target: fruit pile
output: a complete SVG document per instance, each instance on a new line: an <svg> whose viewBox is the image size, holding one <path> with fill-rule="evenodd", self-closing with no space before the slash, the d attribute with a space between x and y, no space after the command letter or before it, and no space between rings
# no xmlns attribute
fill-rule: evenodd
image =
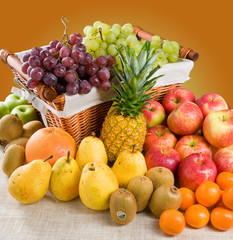
<svg viewBox="0 0 233 240"><path fill-rule="evenodd" d="M137 54L140 52L142 47L145 42L143 39L139 40L133 33L133 27L131 23L127 23L122 26L119 24L114 24L111 26L107 24L100 21L95 21L92 27L89 25L85 27L83 31L85 35L83 42L86 46L87 50L93 57L97 57L101 55L106 56L109 54L116 57L117 67L122 70L121 65L120 58L117 53L116 49L117 47L121 49L123 55L124 53L123 48L128 46ZM170 62L172 63L178 61L180 47L178 43L174 41L163 40L158 36L153 36L151 43L151 49L153 49L153 53L157 53L158 57L154 62L153 67L157 67L158 65L161 67L165 64Z"/></svg>

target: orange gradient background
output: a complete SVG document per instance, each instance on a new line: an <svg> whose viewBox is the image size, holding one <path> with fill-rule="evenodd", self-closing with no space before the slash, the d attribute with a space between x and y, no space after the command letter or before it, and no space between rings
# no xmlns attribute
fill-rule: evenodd
<svg viewBox="0 0 233 240"><path fill-rule="evenodd" d="M232 69L233 71L232 58L233 54L232 33L233 14L230 0L221 2L211 1L182 1L124 1L120 0L116 1L95 1L91 0L87 1L45 1L43 0L35 2L34 1L5 1L1 5L1 20L0 24L1 30L0 45L0 49L5 48L15 52L26 50L36 46L41 46L46 45L53 39L61 40L63 35L64 27L59 19L65 14L70 21L68 33L81 32L86 25L92 25L94 21L98 20L111 24L118 23L122 25L128 22L140 26L148 31L161 36L167 39L179 42L183 46L190 47L199 52L200 56L199 60L195 63L194 67L190 75L191 79L183 85L185 87L193 91L197 98L206 93L218 93L224 97L231 107L233 106L232 87ZM12 85L17 86L13 81L13 75L7 66L0 62L0 100L3 101L10 92Z"/></svg>

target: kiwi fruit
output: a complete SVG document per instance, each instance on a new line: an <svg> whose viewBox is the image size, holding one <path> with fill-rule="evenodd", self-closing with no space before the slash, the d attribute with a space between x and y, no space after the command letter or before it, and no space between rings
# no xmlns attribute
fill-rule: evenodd
<svg viewBox="0 0 233 240"><path fill-rule="evenodd" d="M128 184L127 189L129 191L133 194L136 200L137 208L137 212L140 212L144 210L147 206L151 196L153 192L153 184L151 180L148 177L140 175L139 176L135 176L133 179L132 178Z"/></svg>
<svg viewBox="0 0 233 240"><path fill-rule="evenodd" d="M153 183L154 189L155 190L160 186L164 184L167 184L174 185L175 180L172 171L167 168L163 167L154 167L152 168L146 172L145 176L146 176L151 179L152 183Z"/></svg>
<svg viewBox="0 0 233 240"><path fill-rule="evenodd" d="M0 121L0 140L2 145L6 145L6 144L15 139L21 137L23 130L23 125L22 121L17 115L9 114L7 115L5 115Z"/></svg>
<svg viewBox="0 0 233 240"><path fill-rule="evenodd" d="M164 184L157 188L152 195L151 199L149 203L149 207L153 215L154 215L159 218L162 213L166 210L169 209L173 209L178 210L181 204L182 199L181 196L180 191L175 186L167 184Z"/></svg>
<svg viewBox="0 0 233 240"><path fill-rule="evenodd" d="M25 162L25 148L20 145L16 144L12 144L14 145L9 146L6 151L3 158L2 163L2 171L9 177L18 167L22 166Z"/></svg>
<svg viewBox="0 0 233 240"><path fill-rule="evenodd" d="M110 212L112 220L119 224L124 225L129 223L133 221L136 215L137 209L137 207L136 200L133 194L127 190L123 188L119 188L111 194L110 201Z"/></svg>
<svg viewBox="0 0 233 240"><path fill-rule="evenodd" d="M6 146L4 151L6 151L8 147L14 144L16 144L20 145L25 148L26 144L28 140L28 138L21 137L16 139L15 139L8 143Z"/></svg>
<svg viewBox="0 0 233 240"><path fill-rule="evenodd" d="M33 134L34 133L38 130L42 128L44 128L44 126L42 122L38 120L34 120L29 122L25 124L24 123L22 137L26 138L30 138Z"/></svg>

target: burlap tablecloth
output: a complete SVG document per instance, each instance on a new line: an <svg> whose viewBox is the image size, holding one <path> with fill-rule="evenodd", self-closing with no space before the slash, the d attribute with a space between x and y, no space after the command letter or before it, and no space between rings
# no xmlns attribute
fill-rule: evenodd
<svg viewBox="0 0 233 240"><path fill-rule="evenodd" d="M123 226L118 225L112 221L108 210L104 211L96 211L86 208L82 203L79 198L69 202L62 202L55 199L49 191L43 199L36 203L28 205L23 205L12 198L8 192L8 178L0 170L0 240L72 240L93 239L110 240L122 239L120 240L137 239L149 240L156 239L170 239L171 237L163 233L158 224L158 220L148 211L137 214L136 218L130 224ZM194 239L211 240L215 239L228 240L233 239L233 229L226 232L217 231L210 224L202 229L192 229L188 227L179 235L172 238L173 239ZM3 154L1 148L0 155L0 159L2 159Z"/></svg>

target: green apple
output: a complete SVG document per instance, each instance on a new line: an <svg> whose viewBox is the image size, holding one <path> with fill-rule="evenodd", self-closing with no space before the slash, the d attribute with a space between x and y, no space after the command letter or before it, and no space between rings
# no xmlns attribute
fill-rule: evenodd
<svg viewBox="0 0 233 240"><path fill-rule="evenodd" d="M5 103L5 104L9 109L11 111L16 107L20 105L24 105L28 104L28 101L26 99L22 98L19 96L15 94L11 94L7 96L4 103Z"/></svg>
<svg viewBox="0 0 233 240"><path fill-rule="evenodd" d="M4 116L8 114L10 114L10 112L7 106L2 102L0 102L0 119Z"/></svg>
<svg viewBox="0 0 233 240"><path fill-rule="evenodd" d="M37 120L38 119L37 117L37 113L35 109L30 105L22 105L15 107L11 112L11 114L18 115L18 117L22 120L23 124L24 124L33 120Z"/></svg>

